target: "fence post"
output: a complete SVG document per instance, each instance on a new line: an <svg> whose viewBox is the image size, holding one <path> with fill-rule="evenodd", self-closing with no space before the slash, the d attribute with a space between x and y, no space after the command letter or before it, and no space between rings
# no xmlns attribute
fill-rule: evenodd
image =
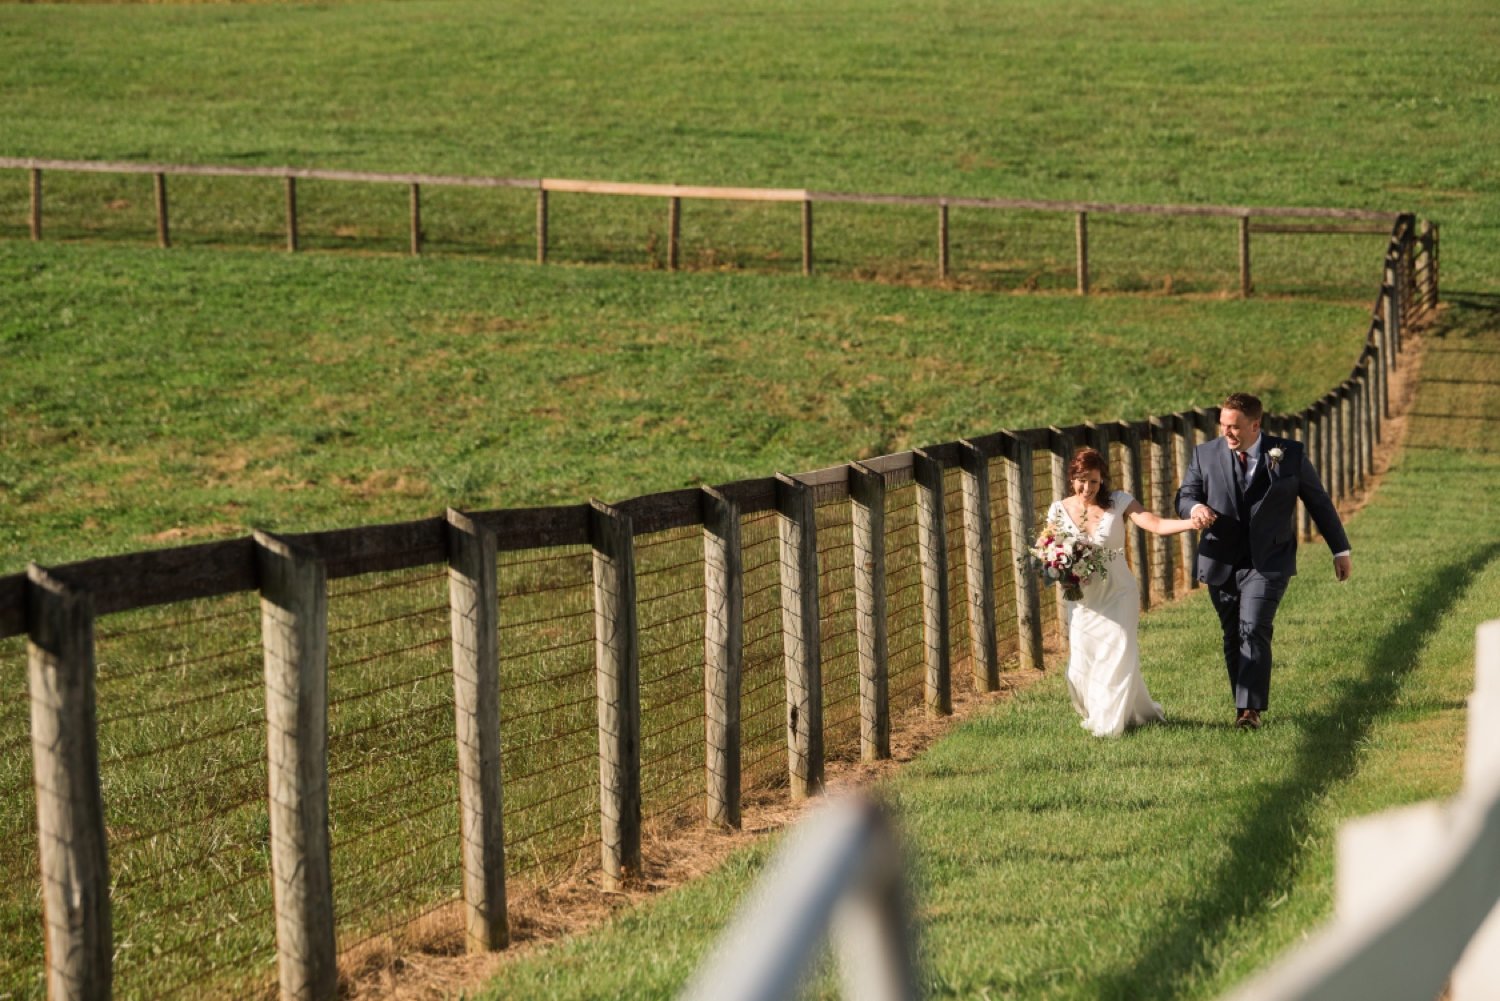
<svg viewBox="0 0 1500 1001"><path fill-rule="evenodd" d="M1172 437L1179 476L1185 474L1191 462L1194 448L1194 416L1191 411L1175 415ZM1186 589L1190 591L1200 587L1195 572L1198 549L1198 534L1195 529L1180 534L1180 555Z"/></svg>
<svg viewBox="0 0 1500 1001"><path fill-rule="evenodd" d="M802 239L802 271L805 276L813 275L813 204L811 200L803 200L801 204Z"/></svg>
<svg viewBox="0 0 1500 1001"><path fill-rule="evenodd" d="M1369 349L1369 357L1367 363L1367 372L1371 382L1372 398L1370 406L1371 438L1371 448L1383 439L1384 408L1386 396L1386 381L1383 365L1382 353L1378 344L1372 344Z"/></svg>
<svg viewBox="0 0 1500 1001"><path fill-rule="evenodd" d="M1354 438L1356 422L1353 418L1354 391L1353 380L1349 379L1336 391L1340 425L1340 444L1344 466L1345 495L1351 497L1358 491L1358 482L1357 443Z"/></svg>
<svg viewBox="0 0 1500 1001"><path fill-rule="evenodd" d="M965 541L970 640L974 686L977 692L986 693L998 690L998 648L995 612L995 583L993 530L991 517L989 459L986 453L967 441L960 441L960 455Z"/></svg>
<svg viewBox="0 0 1500 1001"><path fill-rule="evenodd" d="M154 187L158 243L161 248L165 249L170 247L170 238L166 178L164 173L159 172L154 174Z"/></svg>
<svg viewBox="0 0 1500 1001"><path fill-rule="evenodd" d="M677 271L680 265L680 235L681 213L681 198L677 196L669 197L667 263L667 271Z"/></svg>
<svg viewBox="0 0 1500 1001"><path fill-rule="evenodd" d="M1309 411L1305 409L1292 417L1292 437L1304 445L1304 455L1311 459L1308 442L1308 433ZM1299 498L1296 504L1297 533L1299 541L1306 542L1311 541L1310 522L1310 515L1304 503Z"/></svg>
<svg viewBox="0 0 1500 1001"><path fill-rule="evenodd" d="M29 173L30 185L30 235L32 242L41 241L43 232L42 223L42 171L38 169L31 169Z"/></svg>
<svg viewBox="0 0 1500 1001"><path fill-rule="evenodd" d="M1428 309L1434 309L1438 306L1440 299L1440 228L1438 224L1429 222L1430 230L1429 269L1429 287L1430 297L1428 301Z"/></svg>
<svg viewBox="0 0 1500 1001"><path fill-rule="evenodd" d="M884 475L858 462L849 464L849 492L851 497L859 679L859 702L861 757L865 762L890 758L889 678L885 530L886 485Z"/></svg>
<svg viewBox="0 0 1500 1001"><path fill-rule="evenodd" d="M639 648L632 519L612 506L592 499L588 514L589 534L593 555L594 612L600 776L601 853L606 889L615 890L641 873L641 805Z"/></svg>
<svg viewBox="0 0 1500 1001"><path fill-rule="evenodd" d="M1333 477L1336 482L1338 499L1342 500L1348 495L1348 456L1345 443L1346 427L1344 402L1340 390L1336 389L1329 396L1331 444L1331 454L1333 462Z"/></svg>
<svg viewBox="0 0 1500 1001"><path fill-rule="evenodd" d="M928 716L943 716L952 714L950 620L944 477L942 462L918 448L914 453L914 478L917 484L919 550L921 559L924 624L925 700Z"/></svg>
<svg viewBox="0 0 1500 1001"><path fill-rule="evenodd" d="M410 227L411 231L410 248L410 253L415 256L420 254L422 242L420 208L420 185L413 182L410 186Z"/></svg>
<svg viewBox="0 0 1500 1001"><path fill-rule="evenodd" d="M1090 290L1089 281L1089 258L1087 212L1077 212L1076 217L1076 225L1077 291L1080 296L1087 296Z"/></svg>
<svg viewBox="0 0 1500 1001"><path fill-rule="evenodd" d="M1312 406L1313 414L1313 464L1317 469L1317 476L1323 483L1323 488L1331 498L1338 492L1338 485L1334 481L1334 459L1329 458L1329 428L1328 399L1321 399Z"/></svg>
<svg viewBox="0 0 1500 1001"><path fill-rule="evenodd" d="M91 595L32 563L27 569L27 616L31 734L46 957L45 984L48 1001L90 1001L111 997L113 940L107 841L98 762L94 609Z"/></svg>
<svg viewBox="0 0 1500 1001"><path fill-rule="evenodd" d="M743 577L740 506L709 486L700 488L700 507L704 528L705 597L706 817L711 823L732 828L741 827L741 684L743 660Z"/></svg>
<svg viewBox="0 0 1500 1001"><path fill-rule="evenodd" d="M1054 426L1048 428L1048 447L1050 454L1051 499L1055 504L1070 495L1071 491L1067 476L1067 468L1071 460L1075 445L1070 436ZM1068 618L1067 606L1063 587L1053 587L1057 614L1058 639L1064 652L1069 651Z"/></svg>
<svg viewBox="0 0 1500 1001"><path fill-rule="evenodd" d="M537 195L536 218L536 260L539 265L547 264L548 254L548 230L549 226L548 207L548 191L544 188L538 188Z"/></svg>
<svg viewBox="0 0 1500 1001"><path fill-rule="evenodd" d="M326 568L323 560L268 533L254 532L262 613L268 753L269 814L280 989L282 1001L328 1001L336 996L337 978L328 819L327 636Z"/></svg>
<svg viewBox="0 0 1500 1001"><path fill-rule="evenodd" d="M1150 417L1151 483L1151 510L1162 517L1172 517L1172 484L1171 431L1167 418ZM1174 591L1174 574L1171 539L1153 534L1150 541L1151 553L1151 576L1153 584L1163 601L1171 601Z"/></svg>
<svg viewBox="0 0 1500 1001"><path fill-rule="evenodd" d="M504 949L509 943L505 874L501 768L498 643L498 598L495 531L450 508L445 515L449 572L450 610L455 692L455 713L467 951L474 953Z"/></svg>
<svg viewBox="0 0 1500 1001"><path fill-rule="evenodd" d="M1364 476L1373 477L1375 472L1374 447L1378 421L1371 383L1373 367L1371 360L1367 357L1361 379L1361 394L1363 405L1363 420L1362 431Z"/></svg>
<svg viewBox="0 0 1500 1001"><path fill-rule="evenodd" d="M1251 260L1250 255L1250 218L1242 215L1239 219L1238 240L1240 284L1242 296L1248 298L1252 292Z"/></svg>
<svg viewBox="0 0 1500 1001"><path fill-rule="evenodd" d="M1038 579L1019 562L1034 541L1035 529L1033 458L1032 444L1026 439L1003 431L1000 446L1006 481L1008 526L1013 554L1018 560L1012 567L1016 601L1018 660L1022 670L1041 670L1044 666Z"/></svg>
<svg viewBox="0 0 1500 1001"><path fill-rule="evenodd" d="M783 474L776 474L776 496L780 545L782 614L787 693L789 776L792 799L801 800L822 791L824 767L818 565L815 488Z"/></svg>
<svg viewBox="0 0 1500 1001"><path fill-rule="evenodd" d="M285 181L286 248L288 252L296 252L298 248L297 191L295 176L286 176Z"/></svg>
<svg viewBox="0 0 1500 1001"><path fill-rule="evenodd" d="M1119 438L1122 448L1121 484L1133 498L1149 506L1149 498L1144 497L1141 439L1139 432L1131 423L1123 420L1119 422ZM1140 607L1143 612L1150 608L1150 581L1149 570L1150 562L1145 530L1131 522L1126 522L1128 550L1135 560L1134 573L1138 580Z"/></svg>
<svg viewBox="0 0 1500 1001"><path fill-rule="evenodd" d="M1364 457L1365 452L1364 433L1364 385L1362 376L1357 373L1348 386L1347 415L1350 423L1349 436L1351 443L1350 465L1352 490L1363 492L1366 473Z"/></svg>
<svg viewBox="0 0 1500 1001"><path fill-rule="evenodd" d="M1400 309L1395 282L1395 271L1388 258L1385 271L1385 283L1382 289L1384 312L1383 320L1386 333L1386 341L1391 350L1390 363L1392 368L1398 367L1401 348L1401 324Z"/></svg>
<svg viewBox="0 0 1500 1001"><path fill-rule="evenodd" d="M939 279L945 281L950 277L950 247L949 208L946 203L939 203L939 230L938 234L939 252Z"/></svg>

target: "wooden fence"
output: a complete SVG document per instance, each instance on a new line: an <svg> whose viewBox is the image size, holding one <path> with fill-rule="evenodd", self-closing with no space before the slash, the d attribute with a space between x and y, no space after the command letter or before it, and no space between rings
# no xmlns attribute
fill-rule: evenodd
<svg viewBox="0 0 1500 1001"><path fill-rule="evenodd" d="M549 243L549 192L667 199L668 204L666 269L678 270L681 258L682 199L796 203L801 207L802 273L810 276L814 271L813 203L833 203L937 208L938 232L937 263L940 280L949 278L951 267L949 208L1033 211L1074 215L1077 293L1086 296L1090 289L1088 215L1115 214L1236 218L1240 294L1247 296L1253 291L1250 234L1386 234L1398 214L1374 210L1315 207L1164 205L951 196L835 192L795 189L647 184L541 178L522 178L369 172L304 168L85 161L0 157L0 168L24 169L30 174L30 239L40 241L43 235L43 171L152 175L154 184L158 244L164 248L171 246L167 188L168 176L282 178L285 186L286 251L295 252L299 246L297 187L298 179L404 185L410 189L410 253L421 254L424 240L421 212L421 190L425 185L536 190L536 261L547 262ZM1255 219L1320 219L1322 223L1255 223ZM1429 242L1436 247L1435 229Z"/></svg>
<svg viewBox="0 0 1500 1001"><path fill-rule="evenodd" d="M1041 505L1066 493L1065 467L1075 447L1092 446L1107 455L1122 487L1166 515L1193 445L1217 434L1212 407L1127 421L993 432L830 468L602 503L472 512L336 531L246 538L82 561L0 578L0 637L27 636L26 664L0 662L1 866L15 896L4 898L1 991L62 1001L260 991L306 1001L332 999L340 967L368 940L454 902L471 951L504 948L513 906L559 872L596 868L611 887L641 874L643 831L696 816L737 826L743 789L784 787L793 799L818 794L830 755L887 758L901 708L950 713L956 675L981 692L995 690L1003 665L1042 668L1044 627L1062 619L1013 559L1033 538ZM1388 376L1402 356L1404 329L1438 298L1435 232L1403 214L1394 222L1366 342L1347 379L1300 413L1267 415L1266 430L1302 440L1331 494L1340 500L1362 489L1391 407ZM1127 549L1146 607L1192 587L1193 534L1163 540L1132 529ZM258 619L242 597L259 595Z"/></svg>

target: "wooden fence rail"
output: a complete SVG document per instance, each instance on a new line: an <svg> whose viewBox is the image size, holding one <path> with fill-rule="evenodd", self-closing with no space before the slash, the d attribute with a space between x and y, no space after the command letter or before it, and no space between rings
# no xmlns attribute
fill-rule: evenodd
<svg viewBox="0 0 1500 1001"><path fill-rule="evenodd" d="M268 806L281 996L289 1001L330 1001L336 988L328 796L328 581L379 572L445 565L448 573L463 897L469 949L493 951L508 944L496 643L496 554L572 547L592 553L593 670L597 684L599 866L612 886L640 873L642 828L642 684L635 539L672 530L700 528L703 534L703 800L708 821L739 824L741 689L746 625L741 526L756 516L774 516L780 550L775 562L786 700L785 771L791 797L815 796L823 786L825 752L818 506L846 500L851 506L860 748L866 759L890 755L891 700L885 546L887 491L915 489L923 703L931 714L951 713L954 645L944 471L958 471L969 649L976 691L999 685L997 546L1023 553L1036 532L1034 458L1045 452L1056 477L1077 445L1120 449L1122 485L1139 496L1149 470L1151 509L1166 512L1192 445L1210 432L1218 413L1211 408L1138 420L1001 431L813 471L667 492L606 504L462 512L414 521L304 534L253 537L82 561L0 578L0 637L27 634L49 993L53 1001L83 1001L108 996L111 976L110 874L99 779L93 626L96 616L246 591L261 595L269 772ZM1436 234L1405 214L1396 220L1364 348L1345 381L1300 413L1266 415L1267 430L1301 439L1329 489L1345 497L1363 488L1390 404L1386 376L1401 355L1400 327L1436 298ZM1130 545L1144 605L1172 596L1178 564L1182 586L1191 588L1192 542L1145 544L1137 532ZM1017 665L1042 667L1042 605L1034 576L1013 569ZM990 483L1004 478L1005 516L992 521ZM1414 282L1402 279L1419 253L1427 260ZM675 198L703 190L672 187Z"/></svg>
<svg viewBox="0 0 1500 1001"><path fill-rule="evenodd" d="M420 255L424 237L421 226L420 191L422 186L527 189L537 191L536 261L544 265L548 258L550 192L667 199L668 271L679 268L682 199L793 203L801 206L802 273L814 273L813 203L830 203L937 208L938 216L937 266L940 279L947 280L951 270L949 208L1074 214L1077 291L1080 296L1090 292L1088 214L1113 214L1236 219L1240 291L1247 297L1253 292L1250 234L1388 234L1389 229L1357 222L1392 224L1399 214L1387 211L1328 207L1176 205L822 191L795 189L616 182L549 178L525 178L336 170L285 166L199 165L0 157L0 167L29 171L31 240L42 240L43 171L150 175L154 177L159 246L170 247L166 177L170 176L285 178L286 191L286 249L295 252L299 247L296 180L408 185L410 193L410 253ZM1436 307L1437 228L1427 222L1420 238L1421 260L1412 260L1412 275L1422 275L1425 309ZM1251 222L1256 218L1342 220L1345 224L1272 224Z"/></svg>

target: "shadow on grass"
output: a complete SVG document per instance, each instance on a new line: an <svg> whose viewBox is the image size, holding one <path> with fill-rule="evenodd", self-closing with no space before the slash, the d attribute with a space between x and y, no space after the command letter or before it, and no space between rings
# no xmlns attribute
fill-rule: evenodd
<svg viewBox="0 0 1500 1001"><path fill-rule="evenodd" d="M1171 917L1146 938L1146 948L1129 967L1103 977L1094 985L1099 998L1175 998L1194 974L1212 975L1209 958L1228 931L1266 911L1275 894L1286 888L1299 865L1299 850L1311 813L1333 786L1354 774L1359 764L1359 750L1376 719L1390 708L1422 649L1475 577L1500 554L1500 543L1493 543L1432 573L1417 591L1420 596L1403 619L1378 638L1362 678L1344 681L1333 705L1324 713L1302 717L1304 735L1287 779L1269 789L1246 814L1227 846L1229 855L1218 871L1204 876L1199 894L1171 912Z"/></svg>

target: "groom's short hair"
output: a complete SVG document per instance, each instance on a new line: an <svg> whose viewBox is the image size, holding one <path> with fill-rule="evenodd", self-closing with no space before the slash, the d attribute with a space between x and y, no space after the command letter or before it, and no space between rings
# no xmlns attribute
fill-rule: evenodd
<svg viewBox="0 0 1500 1001"><path fill-rule="evenodd" d="M1221 410L1236 410L1252 421L1260 420L1263 415L1263 408L1261 400L1256 396L1246 393L1235 392L1226 397L1221 406Z"/></svg>

